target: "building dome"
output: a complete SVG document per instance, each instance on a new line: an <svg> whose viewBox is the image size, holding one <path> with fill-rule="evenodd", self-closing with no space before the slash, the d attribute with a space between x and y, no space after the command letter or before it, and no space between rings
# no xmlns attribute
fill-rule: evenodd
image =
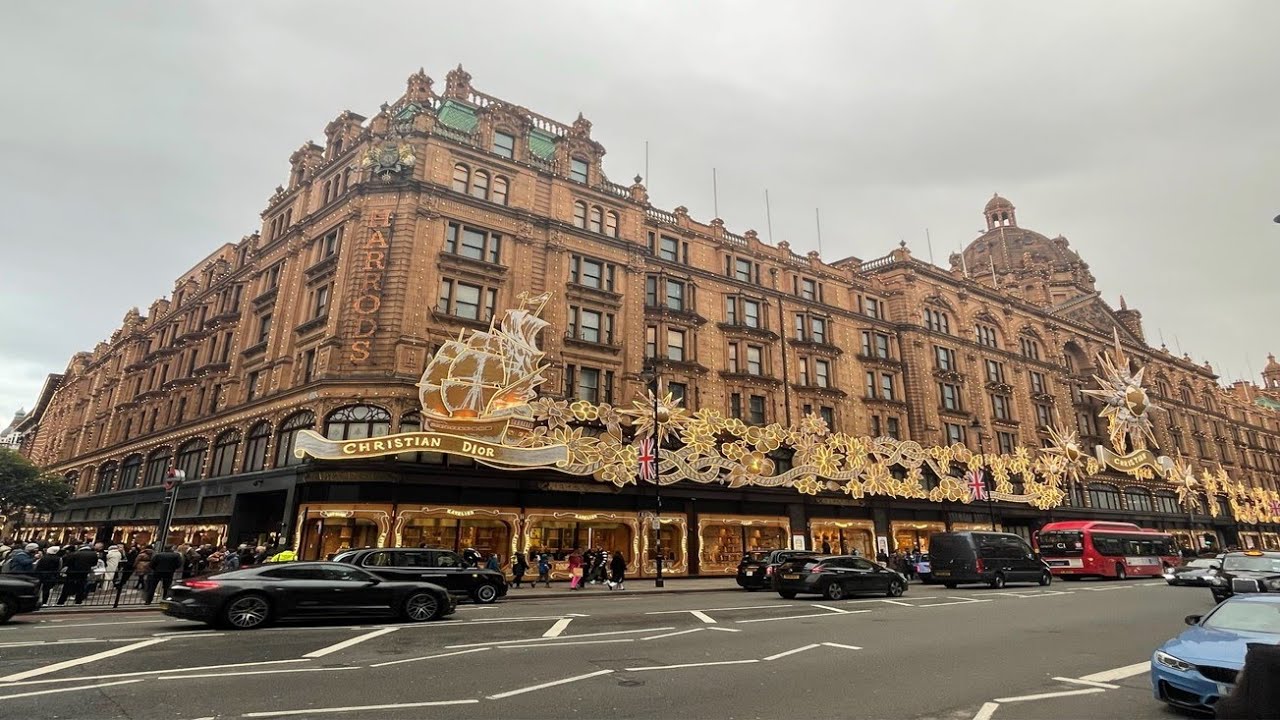
<svg viewBox="0 0 1280 720"><path fill-rule="evenodd" d="M1001 196L1000 197L997 192L987 203L985 207L985 212L989 212L996 209L1014 209L1013 204L1007 199Z"/></svg>

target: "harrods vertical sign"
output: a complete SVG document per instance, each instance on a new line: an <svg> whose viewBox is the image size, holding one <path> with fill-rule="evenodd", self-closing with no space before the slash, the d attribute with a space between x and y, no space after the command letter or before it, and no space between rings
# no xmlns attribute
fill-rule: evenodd
<svg viewBox="0 0 1280 720"><path fill-rule="evenodd" d="M350 317L354 318L355 325L348 351L351 362L358 366L368 361L371 355L373 341L379 329L379 317L383 299L383 289L394 217L390 211L385 209L374 209L369 212L363 241L356 251L356 268L352 275L353 292L350 309Z"/></svg>

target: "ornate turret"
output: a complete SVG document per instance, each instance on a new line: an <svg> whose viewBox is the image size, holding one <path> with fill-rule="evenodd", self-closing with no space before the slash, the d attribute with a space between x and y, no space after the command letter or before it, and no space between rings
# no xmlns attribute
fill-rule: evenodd
<svg viewBox="0 0 1280 720"><path fill-rule="evenodd" d="M1145 341L1142 325L1142 316L1140 311L1128 308L1123 295L1120 295L1120 308L1114 312L1116 316L1127 330L1141 340Z"/></svg>
<svg viewBox="0 0 1280 720"><path fill-rule="evenodd" d="M1280 362L1277 362L1275 354L1268 354L1268 362L1262 373L1264 387L1273 390L1280 390Z"/></svg>
<svg viewBox="0 0 1280 720"><path fill-rule="evenodd" d="M988 230L998 227L1017 227L1015 207L1011 202L997 193L989 200L984 209Z"/></svg>

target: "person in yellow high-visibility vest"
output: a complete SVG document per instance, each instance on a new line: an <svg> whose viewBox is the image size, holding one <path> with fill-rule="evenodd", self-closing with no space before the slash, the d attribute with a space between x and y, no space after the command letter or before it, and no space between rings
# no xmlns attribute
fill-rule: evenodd
<svg viewBox="0 0 1280 720"><path fill-rule="evenodd" d="M297 553L292 550L285 550L268 558L267 562L275 563L278 562L288 562L297 560Z"/></svg>

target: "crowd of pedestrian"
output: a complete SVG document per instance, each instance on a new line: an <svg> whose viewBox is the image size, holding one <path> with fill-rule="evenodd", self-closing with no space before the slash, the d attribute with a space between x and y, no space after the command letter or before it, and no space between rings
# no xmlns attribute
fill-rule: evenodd
<svg viewBox="0 0 1280 720"><path fill-rule="evenodd" d="M569 570L571 590L579 590L589 585L603 585L611 589L625 589L626 559L621 551L609 552L602 548L584 550L575 549L564 557ZM531 549L527 553L518 552L511 559L512 588L520 588L527 584L530 588L536 588L540 582L546 588L550 588L552 565L558 558L550 552ZM486 568L501 572L501 562L496 554L491 554L486 562ZM526 582L525 576L536 572L536 577ZM464 550L464 563L469 560Z"/></svg>

